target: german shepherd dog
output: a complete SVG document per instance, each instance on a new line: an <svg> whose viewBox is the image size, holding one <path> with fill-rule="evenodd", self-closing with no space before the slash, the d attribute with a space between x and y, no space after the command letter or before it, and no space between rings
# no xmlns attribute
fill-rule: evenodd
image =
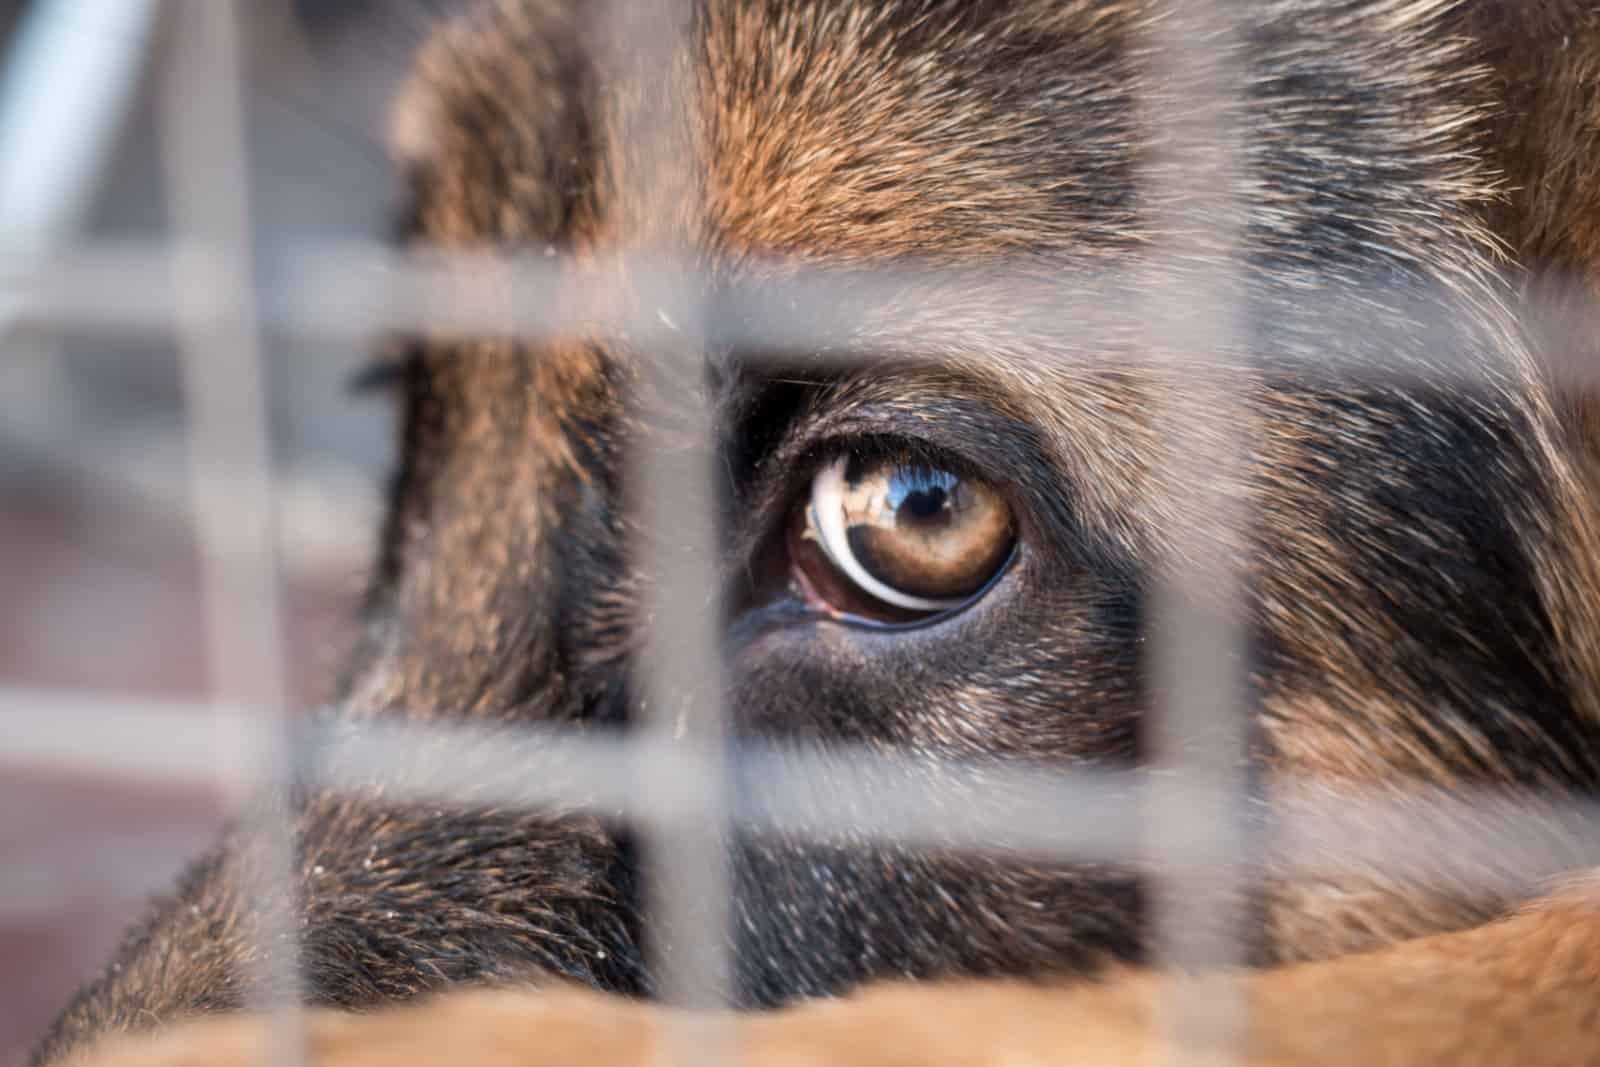
<svg viewBox="0 0 1600 1067"><path fill-rule="evenodd" d="M1600 550L1595 517L1596 427L1581 312L1600 263L1600 10L1588 0L1266 0L1238 9L1235 38L1199 41L1235 65L1232 249L1193 248L1128 314L1148 313L1209 274L1232 279L1242 339L1226 417L1248 426L1238 485L1249 503L1241 569L1249 790L1269 799L1285 784L1381 789L1425 818L1430 796L1590 799L1600 784ZM946 300L862 299L846 310L850 340L903 358L859 363L710 343L697 357L715 418L727 702L736 736L925 756L1128 769L1150 758L1152 596L1185 533L1182 513L1152 504L1172 395L1127 331L1028 328L978 279ZM687 23L686 60L660 76L681 101L684 174L658 181L634 134L659 102L603 51L601 7L568 0L498 0L438 26L398 107L398 153L409 178L408 242L443 250L554 249L571 269L677 240L716 283L758 285L811 264L1027 270L1055 281L1155 263L1181 217L1140 190L1165 137L1141 102L1162 83L1150 36L1172 14L1159 0L698 0ZM624 461L650 431L641 399L650 353L622 330L539 342L416 338L396 363L404 413L399 474L342 714L359 719L624 729L641 708L636 664L655 581L630 547L640 524ZM732 1000L751 1011L730 1019L739 1056L762 1063L1129 1063L1167 1041L1154 996L1196 976L1146 967L1151 892L1123 868L779 834L736 836L732 849ZM646 1063L673 1015L653 1006L638 839L589 813L419 808L367 793L304 789L290 798L301 965L315 1063ZM1347 869L1315 876L1266 860L1245 905L1247 1062L1579 1064L1600 1061L1600 899L1586 881L1581 822L1551 819L1555 863L1477 855L1498 879ZM200 861L69 1007L39 1050L38 1063L238 1064L263 1049L243 888L255 846L241 828ZM954 305L989 308L984 331L940 331Z"/></svg>

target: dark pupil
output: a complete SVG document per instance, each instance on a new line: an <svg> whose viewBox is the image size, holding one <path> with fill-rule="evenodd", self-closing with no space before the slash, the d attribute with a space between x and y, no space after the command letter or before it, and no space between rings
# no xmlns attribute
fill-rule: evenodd
<svg viewBox="0 0 1600 1067"><path fill-rule="evenodd" d="M927 519L939 513L944 508L945 494L941 488L913 493L907 497L901 507L901 513L908 513L915 519Z"/></svg>
<svg viewBox="0 0 1600 1067"><path fill-rule="evenodd" d="M891 477L886 501L894 513L897 525L903 522L926 525L929 521L940 517L946 513L958 477L950 472L911 467L898 469Z"/></svg>

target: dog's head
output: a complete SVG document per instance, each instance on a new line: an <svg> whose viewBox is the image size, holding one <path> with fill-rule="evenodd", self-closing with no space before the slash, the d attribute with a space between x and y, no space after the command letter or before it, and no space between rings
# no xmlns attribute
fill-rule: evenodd
<svg viewBox="0 0 1600 1067"><path fill-rule="evenodd" d="M1144 96L1162 85L1142 4L709 0L693 20L691 62L664 79L683 93L687 177L655 183L633 121L655 106L602 59L598 17L583 6L520 0L446 26L425 51L398 126L414 195L407 235L452 250L551 248L571 263L573 293L644 283L605 268L610 254L639 247L687 255L705 269L699 297L767 292L807 268L896 268L897 275L827 273L839 304L810 347L709 334L702 361L716 427L722 591L726 704L741 734L965 757L1131 767L1145 754L1152 593L1192 532L1161 478L1169 413L1240 434L1246 523L1227 553L1243 570L1250 757L1264 778L1588 788L1599 758L1589 520L1556 406L1508 304L1493 233L1492 86L1438 3L1257 4L1240 36L1236 256L1163 262L1164 223L1184 215L1140 184L1161 165ZM635 661L651 577L632 562L638 526L626 458L641 446L674 447L640 416L653 343L648 332L610 329L543 342L422 340L404 360L404 457L350 700L357 708L418 716L622 725L637 711ZM1138 953L1139 895L1133 879L1105 870L766 839L745 842L738 865L741 994L754 1002L829 989L872 974L1042 970ZM1494 901L1428 897L1379 879L1335 884L1282 880L1268 896L1258 952L1268 959L1323 954L1456 922ZM1237 280L1235 346L1221 355L1229 410L1194 410L1178 381L1151 370L1147 320L1201 291L1213 270ZM583 955L628 956L636 920L625 916L587 944L568 942L568 970L626 987L638 974ZM595 879L627 913L633 856L623 840Z"/></svg>

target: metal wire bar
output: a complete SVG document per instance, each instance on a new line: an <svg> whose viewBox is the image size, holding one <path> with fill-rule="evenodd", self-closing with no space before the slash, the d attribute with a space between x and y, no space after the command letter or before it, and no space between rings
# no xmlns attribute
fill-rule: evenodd
<svg viewBox="0 0 1600 1067"><path fill-rule="evenodd" d="M723 280L699 301L700 342L751 363L775 360L825 371L899 360L927 361L927 352L980 353L991 346L1024 347L1049 363L1089 369L1127 365L1121 353L1147 325L1137 315L1151 284L1147 271L1063 260L1044 272L1035 263L991 264L971 269L754 267L745 280ZM682 294L703 266L691 257L650 250L586 260L531 254L403 253L375 246L331 244L303 248L270 266L259 290L258 319L268 335L296 339L352 340L397 333L447 337L514 336L530 343L612 331L625 335L674 334L660 321L660 302L598 298L603 279L625 277L637 293ZM1483 312L1443 283L1353 278L1343 269L1301 279L1310 288L1304 301L1283 311L1291 328L1327 339L1312 355L1305 347L1287 347L1258 372L1310 376L1331 386L1430 383L1446 387L1482 383L1498 373L1463 329ZM62 250L44 262L0 261L0 293L26 321L84 329L166 335L178 326L175 254L169 247L101 244ZM1547 282L1527 296L1524 312L1554 330L1547 346L1551 373L1570 385L1596 381L1600 373L1584 344L1600 327L1600 304L1582 278ZM1170 370L1240 367L1239 355L1190 345L1165 355ZM219 270L204 247L182 252L195 274ZM1270 337L1273 321L1264 317L1257 329ZM1380 358L1401 351L1421 353L1408 359ZM982 356L971 356L970 365L981 374ZM1171 309L1186 316L1192 300Z"/></svg>
<svg viewBox="0 0 1600 1067"><path fill-rule="evenodd" d="M1141 813L1156 793L1181 802L1190 832L1205 835L1207 783L1186 787L1155 772L1053 767L1022 761L976 761L834 746L825 748L746 743L727 753L733 784L748 799L725 813L742 832L842 845L889 845L1036 862L1086 863L1158 871L1169 861L1140 841ZM1271 839L1271 848L1244 855L1239 869L1253 876L1368 879L1377 884L1508 901L1538 891L1548 880L1600 864L1600 803L1591 797L1547 795L1486 786L1443 787L1419 782L1367 787L1288 779L1246 808L1248 826ZM707 800L696 779L705 769L703 753L658 734L606 734L529 726L493 729L463 723L351 722L305 716L293 748L295 775L302 783L357 794L380 792L386 804L590 812L620 827L668 828L698 818ZM8 739L0 765L156 788L207 787L215 782L214 732L201 707L188 704L132 703L73 693L0 689L0 723ZM637 768L654 767L655 787L638 790Z"/></svg>
<svg viewBox="0 0 1600 1067"><path fill-rule="evenodd" d="M116 135L133 98L133 91L146 59L157 0L44 0L27 6L6 54L0 57L0 251L15 261L40 253L70 238L82 221ZM0 307L0 329L5 325L4 307Z"/></svg>
<svg viewBox="0 0 1600 1067"><path fill-rule="evenodd" d="M1157 4L1145 31L1151 69L1138 102L1153 149L1140 186L1156 240L1152 283L1141 305L1148 314L1153 383L1149 404L1164 441L1149 517L1168 545L1150 600L1153 704L1147 727L1155 772L1149 808L1151 951L1155 963L1175 971L1207 974L1204 982L1173 982L1157 1010L1171 1062L1216 1061L1238 1053L1246 1010L1234 983L1214 975L1243 961L1244 778L1249 726L1243 557L1247 516L1245 456L1250 441L1249 418L1231 376L1218 371L1242 352L1239 255L1241 165L1236 114L1243 100L1232 11L1221 0L1169 0Z"/></svg>
<svg viewBox="0 0 1600 1067"><path fill-rule="evenodd" d="M628 454L628 484L641 521L632 546L644 581L646 632L641 658L640 735L647 743L680 749L690 766L688 775L668 777L663 765L648 757L635 762L642 793L656 803L670 792L688 790L691 802L677 819L657 820L643 828L648 944L655 992L665 1003L690 1008L718 1008L728 1004L732 987L732 902L727 827L728 784L725 766L717 493L714 487L716 419L710 400L700 271L671 278L627 275L626 305L640 310L626 335L637 361L637 400L642 426ZM619 113L620 187L614 190L624 242L688 257L698 237L701 206L689 4L676 0L615 0L607 6L601 68ZM711 1016L686 1017L668 1034L668 1050L679 1063L732 1062L731 1036Z"/></svg>
<svg viewBox="0 0 1600 1067"><path fill-rule="evenodd" d="M181 242L175 262L181 355L188 414L194 514L202 567L207 646L220 748L214 757L221 786L243 816L251 851L241 858L251 930L256 943L251 999L273 1017L270 1062L287 1067L303 1061L292 839L277 795L286 779L286 714L270 450L255 304L247 180L240 14L235 0L184 0L168 8L176 52L162 88L161 145L172 216Z"/></svg>

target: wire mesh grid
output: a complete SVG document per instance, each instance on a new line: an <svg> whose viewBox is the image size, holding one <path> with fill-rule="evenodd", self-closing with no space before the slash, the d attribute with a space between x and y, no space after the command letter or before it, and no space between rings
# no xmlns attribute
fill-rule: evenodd
<svg viewBox="0 0 1600 1067"><path fill-rule="evenodd" d="M840 343L859 308L973 289L970 272L787 270L781 288L710 290L679 234L600 266L544 255L442 255L333 244L302 249L269 286L253 273L242 123L240 5L232 0L188 0L167 63L161 140L176 236L169 243L81 246L0 261L1 309L35 320L179 338L188 408L193 509L204 568L207 650L215 683L209 723L185 706L13 688L0 692L1 764L160 785L219 783L235 805L290 776L359 789L385 768L396 799L527 808L581 805L643 832L648 846L652 948L665 1001L700 1008L725 1002L730 984L727 837L735 830L1124 865L1155 879L1155 958L1192 970L1222 969L1240 961L1239 890L1262 873L1255 842L1271 836L1279 872L1407 871L1410 877L1520 887L1593 857L1597 811L1563 798L1540 801L1483 790L1343 789L1311 783L1278 789L1271 807L1247 798L1239 708L1245 699L1241 576L1224 550L1248 521L1248 499L1236 488L1251 424L1219 360L1239 330L1236 277L1216 271L1193 302L1145 301L1151 372L1181 375L1190 385L1163 411L1166 505L1197 517L1171 555L1154 613L1155 765L1138 773L979 764L837 746L809 754L748 743L728 749L717 636L712 416L694 366L708 345L808 352L821 364L855 365L866 356ZM646 532L636 547L649 570L666 577L650 592L641 727L618 739L530 726L516 732L380 723L306 729L288 715L273 539L274 482L261 382L261 332L368 339L392 332L536 339L592 330L605 317L650 356L642 404L647 425L672 424L672 448L649 437L631 458L632 487ZM1234 8L1207 0L1175 0L1147 43L1160 71L1141 104L1160 144L1141 186L1177 261L1199 252L1226 262L1237 236L1236 72L1228 68ZM611 4L609 63L636 78L641 106L625 139L647 163L641 198L671 195L674 171L691 168L681 131L683 4ZM250 824L266 858L252 887L263 1007L279 1019L275 1063L299 1059L292 846L286 821L267 814ZM1150 277L1117 277L1096 261L1092 275L1048 279L991 268L990 291L1005 291L1008 336L1070 326L1086 347L1126 326L1105 312L1153 290ZM1165 1012L1175 1048L1225 1048L1239 1036L1240 1006L1224 984L1180 988ZM956 303L932 329L903 323L901 336L873 350L919 351L919 341L981 336L993 312ZM1442 329L1450 308L1419 290L1405 329ZM625 303L596 287L575 300L571 277L630 279ZM685 1036L684 1059L737 1054L699 1029ZM1190 432L1196 411L1229 412L1227 434ZM1416 367L1335 367L1348 375L1414 375ZM1329 328L1374 329L1372 321L1336 321ZM1478 372L1441 364L1428 375Z"/></svg>

